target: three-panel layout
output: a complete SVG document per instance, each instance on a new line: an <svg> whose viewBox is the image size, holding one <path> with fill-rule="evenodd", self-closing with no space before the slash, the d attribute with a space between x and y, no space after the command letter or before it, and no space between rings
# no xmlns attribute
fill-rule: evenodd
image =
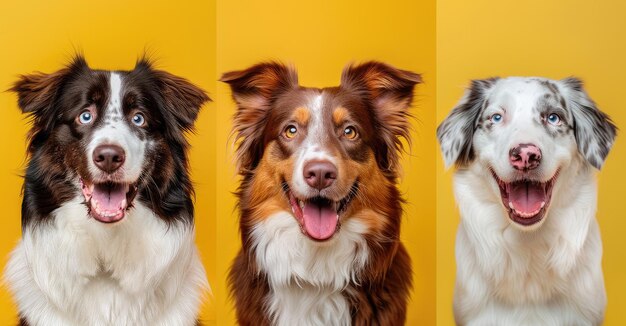
<svg viewBox="0 0 626 326"><path fill-rule="evenodd" d="M4 277L19 311L20 325L197 325L201 304L212 297L197 243L215 240L197 237L193 223L213 216L194 216L194 205L206 198L195 197L191 172L188 137L201 110L214 110L213 96L190 80L156 67L148 58L140 59L131 71L101 70L89 65L83 56L77 56L61 70L39 73L26 72L11 85L21 111L30 117L22 207L22 238L11 254ZM270 61L223 73L220 80L229 87L235 114L230 121L238 184L236 192L240 242L227 274L216 277L227 285L239 325L404 325L409 304L414 304L413 277L425 265L410 263L413 240L400 237L405 218L418 219L406 207L407 192L400 189L403 159L414 129L420 129L413 110L424 76L377 60L347 64L340 74L340 84L321 88L301 86L295 67ZM455 200L460 216L456 240L456 278L453 302L449 302L457 325L601 325L607 304L602 269L602 240L596 216L598 197L595 173L604 165L616 136L616 125L595 103L579 78L502 77L467 81L466 92L435 131L445 166L452 169Z"/></svg>

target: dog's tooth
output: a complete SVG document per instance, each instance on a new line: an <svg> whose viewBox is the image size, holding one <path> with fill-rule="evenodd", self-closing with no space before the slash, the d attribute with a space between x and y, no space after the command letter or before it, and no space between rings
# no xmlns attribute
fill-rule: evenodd
<svg viewBox="0 0 626 326"><path fill-rule="evenodd" d="M542 201L541 206L542 209L545 205L546 204L545 201Z"/></svg>
<svg viewBox="0 0 626 326"><path fill-rule="evenodd" d="M509 207L510 209L514 209L514 207L512 203L513 202L509 202Z"/></svg>

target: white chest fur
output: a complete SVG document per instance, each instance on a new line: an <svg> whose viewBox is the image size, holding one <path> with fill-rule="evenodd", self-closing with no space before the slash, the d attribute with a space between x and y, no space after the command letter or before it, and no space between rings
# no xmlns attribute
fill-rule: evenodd
<svg viewBox="0 0 626 326"><path fill-rule="evenodd" d="M267 300L267 311L277 325L349 325L351 321L349 305L341 292L351 281L358 282L358 274L367 262L369 252L364 236L366 229L363 224L353 219L343 223L340 232L327 243L315 243L302 234L293 216L285 211L270 217L264 222L257 225L252 233L255 249L257 263L261 270L267 274L271 291Z"/></svg>
<svg viewBox="0 0 626 326"><path fill-rule="evenodd" d="M455 295L455 316L461 325L599 325L602 320L606 301L601 266L602 247L599 230L595 218L596 196L595 183L590 175L578 175L575 184L561 185L561 189L555 189L555 196L545 222L540 229L527 233L510 226L498 198L489 196L487 188L468 172L455 175L455 192L462 217L456 240L457 280Z"/></svg>
<svg viewBox="0 0 626 326"><path fill-rule="evenodd" d="M169 227L148 209L139 203L129 212L123 221L114 225L104 225L88 217L82 198L77 197L53 212L55 221L50 224L42 224L25 231L22 240L12 254L6 272L6 278L17 300L21 313L36 325L194 325L203 289L207 287L205 274L194 244L194 233L191 227L179 225Z"/></svg>

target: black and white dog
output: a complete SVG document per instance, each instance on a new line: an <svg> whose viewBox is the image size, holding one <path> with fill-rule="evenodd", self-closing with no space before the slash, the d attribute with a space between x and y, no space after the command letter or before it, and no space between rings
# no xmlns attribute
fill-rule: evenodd
<svg viewBox="0 0 626 326"><path fill-rule="evenodd" d="M186 131L191 130L200 108L209 99L205 92L183 79L152 67L146 59L139 60L133 71L107 71L90 69L82 57L77 57L65 69L49 74L38 73L20 77L11 90L17 93L19 106L33 120L28 151L29 155L23 190L22 218L23 238L12 254L6 270L6 278L18 304L22 325L195 325L202 293L208 284L194 241L192 186L188 173Z"/></svg>
<svg viewBox="0 0 626 326"><path fill-rule="evenodd" d="M601 167L614 141L616 129L609 117L600 111L586 93L580 80L572 78L557 81L540 78L513 78L474 80L465 96L438 128L437 134L448 166L456 163L458 168L454 177L455 196L462 215L456 242L457 275L454 305L456 323L462 325L600 325L603 319L606 301L601 263L602 247L599 229L596 219L597 188L593 170Z"/></svg>

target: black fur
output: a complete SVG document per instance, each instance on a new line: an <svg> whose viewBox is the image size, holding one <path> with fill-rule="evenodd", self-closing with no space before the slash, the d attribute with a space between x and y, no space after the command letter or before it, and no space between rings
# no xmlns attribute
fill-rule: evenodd
<svg viewBox="0 0 626 326"><path fill-rule="evenodd" d="M494 85L498 78L491 78L482 80L473 80L470 87L461 103L457 105L443 122L437 127L437 136L444 154L446 165L450 165L454 163L459 166L463 166L472 162L474 158L474 153L472 147L473 136L478 124L478 120L482 111L486 106L485 92Z"/></svg>
<svg viewBox="0 0 626 326"><path fill-rule="evenodd" d="M616 136L617 129L610 117L598 109L594 101L588 96L583 87L583 82L577 78L572 77L562 80L563 84L572 91L570 95L566 97L565 102L574 117L574 128L578 149L591 165L598 169L601 168L612 146Z"/></svg>
<svg viewBox="0 0 626 326"><path fill-rule="evenodd" d="M84 58L78 55L67 67L51 74L38 73L22 76L10 90L17 93L19 107L32 118L32 127L29 135L28 160L23 189L22 218L22 227L33 226L49 220L53 211L81 193L75 181L78 174L84 176L89 174L85 162L89 159L85 149L91 130L76 125L75 118L88 106L94 104L98 111L104 110L109 94L108 72L89 68ZM189 177L186 151L188 146L183 133L190 130L202 104L210 100L205 92L183 79L153 68L147 59L140 59L134 70L117 72L124 77L123 94L123 115L129 114L132 109L141 108L148 115L149 126L143 130L137 130L141 137L147 137L156 143L155 150L146 153L146 162L138 183L138 199L167 223L180 219L189 224L193 221L192 185ZM92 129L107 121L97 119Z"/></svg>

